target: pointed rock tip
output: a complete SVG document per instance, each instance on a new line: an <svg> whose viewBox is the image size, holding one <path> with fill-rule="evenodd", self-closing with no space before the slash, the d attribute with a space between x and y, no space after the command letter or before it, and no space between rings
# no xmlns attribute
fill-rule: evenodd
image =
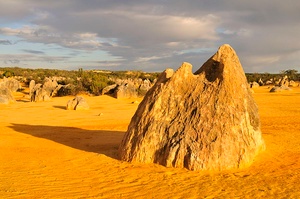
<svg viewBox="0 0 300 199"><path fill-rule="evenodd" d="M231 50L232 51L233 50L234 52L234 49L228 44L224 44L222 45L218 48L218 52L225 52Z"/></svg>
<svg viewBox="0 0 300 199"><path fill-rule="evenodd" d="M219 49L220 49L223 48L221 49L227 48L231 48L232 50L232 47L228 44L224 44L220 46Z"/></svg>
<svg viewBox="0 0 300 199"><path fill-rule="evenodd" d="M173 76L174 72L174 70L170 68L168 68L162 72L159 76L157 80L156 84L159 84L165 82L170 78Z"/></svg>
<svg viewBox="0 0 300 199"><path fill-rule="evenodd" d="M236 55L236 53L234 49L228 44L225 44L221 45L215 55L217 55L217 60L218 60L223 56L221 55L228 54L232 54Z"/></svg>
<svg viewBox="0 0 300 199"><path fill-rule="evenodd" d="M222 76L224 70L236 70L240 67L242 68L237 55L234 49L228 44L224 44L219 47L219 48L217 52L200 67L194 74L197 75L203 72L204 72L206 77L209 81L213 81L217 78Z"/></svg>
<svg viewBox="0 0 300 199"><path fill-rule="evenodd" d="M192 66L191 64L187 62L183 62L181 66L176 70L175 74L183 74L185 75L192 74Z"/></svg>
<svg viewBox="0 0 300 199"><path fill-rule="evenodd" d="M171 78L169 77L173 76L174 72L174 70L170 68L167 68L164 72L165 79L166 78Z"/></svg>

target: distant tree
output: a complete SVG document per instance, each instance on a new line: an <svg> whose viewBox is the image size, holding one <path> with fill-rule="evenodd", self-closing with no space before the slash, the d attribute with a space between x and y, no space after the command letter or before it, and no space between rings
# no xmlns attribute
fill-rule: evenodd
<svg viewBox="0 0 300 199"><path fill-rule="evenodd" d="M83 75L83 70L84 69L80 68L78 70L78 77L82 77Z"/></svg>
<svg viewBox="0 0 300 199"><path fill-rule="evenodd" d="M5 71L3 74L3 76L8 78L9 77L13 77L14 76L14 72L10 71Z"/></svg>
<svg viewBox="0 0 300 199"><path fill-rule="evenodd" d="M296 80L297 79L297 75L298 71L294 69L288 69L290 70L285 70L281 71L281 74L287 75L291 80Z"/></svg>

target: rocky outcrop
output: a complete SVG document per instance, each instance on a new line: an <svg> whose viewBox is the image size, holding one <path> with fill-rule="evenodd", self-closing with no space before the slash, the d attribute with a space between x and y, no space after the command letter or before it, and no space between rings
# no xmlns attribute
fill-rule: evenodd
<svg viewBox="0 0 300 199"><path fill-rule="evenodd" d="M258 153L264 149L265 145L261 134L258 110L253 98L240 62L234 50L228 45L223 45L200 69L193 74L191 64L185 63L175 72L171 69L167 69L161 74L156 83L148 92L139 106L128 127L119 149L121 160L132 162L157 163L169 167L186 168L192 170L219 170L244 167L250 164Z"/></svg>
<svg viewBox="0 0 300 199"><path fill-rule="evenodd" d="M76 96L73 100L69 100L67 103L66 108L68 110L89 110L89 106L85 99L81 96Z"/></svg>

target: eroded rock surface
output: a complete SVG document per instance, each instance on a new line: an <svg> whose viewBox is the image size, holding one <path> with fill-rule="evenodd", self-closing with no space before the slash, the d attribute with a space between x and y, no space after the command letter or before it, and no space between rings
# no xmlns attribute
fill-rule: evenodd
<svg viewBox="0 0 300 199"><path fill-rule="evenodd" d="M185 62L176 72L169 68L161 74L156 83L148 92L141 103L132 119L120 146L120 158L125 161L148 163L157 163L169 167L186 168L192 170L219 170L244 167L250 164L258 153L263 150L265 146L260 129L260 123L257 106L254 101L243 70L235 51L228 45L223 45L200 69L193 74L191 65Z"/></svg>

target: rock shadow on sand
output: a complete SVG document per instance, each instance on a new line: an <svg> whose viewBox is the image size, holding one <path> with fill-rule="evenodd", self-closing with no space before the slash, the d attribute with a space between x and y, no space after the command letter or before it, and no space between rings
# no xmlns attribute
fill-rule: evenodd
<svg viewBox="0 0 300 199"><path fill-rule="evenodd" d="M52 107L59 109L66 110L66 106L56 106L58 105Z"/></svg>
<svg viewBox="0 0 300 199"><path fill-rule="evenodd" d="M97 130L89 130L78 128L72 127L56 126L36 125L20 124L12 123L9 127L16 131L16 132L23 133L36 137L50 140L73 148L89 152L99 153L115 159L119 159L118 154L118 148L125 133L121 131Z"/></svg>

